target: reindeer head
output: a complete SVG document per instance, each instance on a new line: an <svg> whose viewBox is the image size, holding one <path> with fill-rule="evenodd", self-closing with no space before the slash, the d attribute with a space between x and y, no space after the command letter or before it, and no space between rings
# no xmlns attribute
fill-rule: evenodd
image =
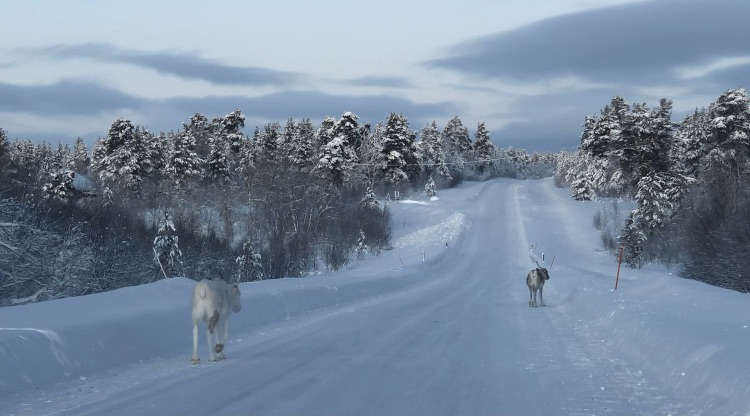
<svg viewBox="0 0 750 417"><path fill-rule="evenodd" d="M542 277L544 281L548 280L550 277L547 269L542 267L538 267L536 270L538 274Z"/></svg>
<svg viewBox="0 0 750 417"><path fill-rule="evenodd" d="M542 276L544 281L548 280L549 278L549 274L547 269L541 266L538 262L535 257L531 256L530 258L537 266L536 270L538 274Z"/></svg>

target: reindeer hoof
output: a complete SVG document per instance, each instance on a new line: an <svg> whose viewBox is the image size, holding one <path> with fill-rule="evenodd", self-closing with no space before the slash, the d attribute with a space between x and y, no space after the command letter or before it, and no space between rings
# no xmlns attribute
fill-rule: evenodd
<svg viewBox="0 0 750 417"><path fill-rule="evenodd" d="M193 365L199 364L200 363L200 359L198 358L192 358L191 361Z"/></svg>
<svg viewBox="0 0 750 417"><path fill-rule="evenodd" d="M224 347L224 345L222 344L216 344L214 348L214 351L217 353L221 353L223 351Z"/></svg>

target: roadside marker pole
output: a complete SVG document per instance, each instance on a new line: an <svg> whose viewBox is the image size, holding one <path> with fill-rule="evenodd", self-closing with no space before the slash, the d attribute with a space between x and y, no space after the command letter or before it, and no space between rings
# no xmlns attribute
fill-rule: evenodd
<svg viewBox="0 0 750 417"><path fill-rule="evenodd" d="M617 290L618 286L620 269L623 255L624 247L625 246L621 246L620 248L620 252L618 262L618 266L615 285L615 290Z"/></svg>

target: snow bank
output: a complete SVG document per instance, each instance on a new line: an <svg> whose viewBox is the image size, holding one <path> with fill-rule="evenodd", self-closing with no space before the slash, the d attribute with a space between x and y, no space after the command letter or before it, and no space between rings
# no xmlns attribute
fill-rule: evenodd
<svg viewBox="0 0 750 417"><path fill-rule="evenodd" d="M190 296L195 281L187 278L173 278L142 286L126 288L104 293L18 306L0 308L0 391L0 395L42 386L71 378L86 378L90 375L134 363L183 355L188 366L192 349L192 324L190 314ZM431 278L414 272L434 261L441 251L433 250L423 261L422 254L432 246L456 241L465 225L461 214L447 215L434 206L412 205L410 210L405 210L406 205L395 203L392 208L395 222L405 223L404 216L422 217L413 208L424 211L425 218L408 224L409 233L399 239L399 247L363 261L357 265L357 270L300 279L292 278L241 284L243 310L231 317L227 357L232 355L232 340L259 331L265 326L296 316L398 291ZM446 217L445 221L435 225L431 214ZM385 271L382 265L392 265ZM201 327L201 341L205 331Z"/></svg>

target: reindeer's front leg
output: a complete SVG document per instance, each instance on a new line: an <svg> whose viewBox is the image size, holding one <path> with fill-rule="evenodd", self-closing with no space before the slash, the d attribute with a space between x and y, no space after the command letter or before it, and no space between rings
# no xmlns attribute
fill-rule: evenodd
<svg viewBox="0 0 750 417"><path fill-rule="evenodd" d="M529 286L529 292L530 296L529 301L529 306L532 307L534 306L533 297L533 291L531 286Z"/></svg>

